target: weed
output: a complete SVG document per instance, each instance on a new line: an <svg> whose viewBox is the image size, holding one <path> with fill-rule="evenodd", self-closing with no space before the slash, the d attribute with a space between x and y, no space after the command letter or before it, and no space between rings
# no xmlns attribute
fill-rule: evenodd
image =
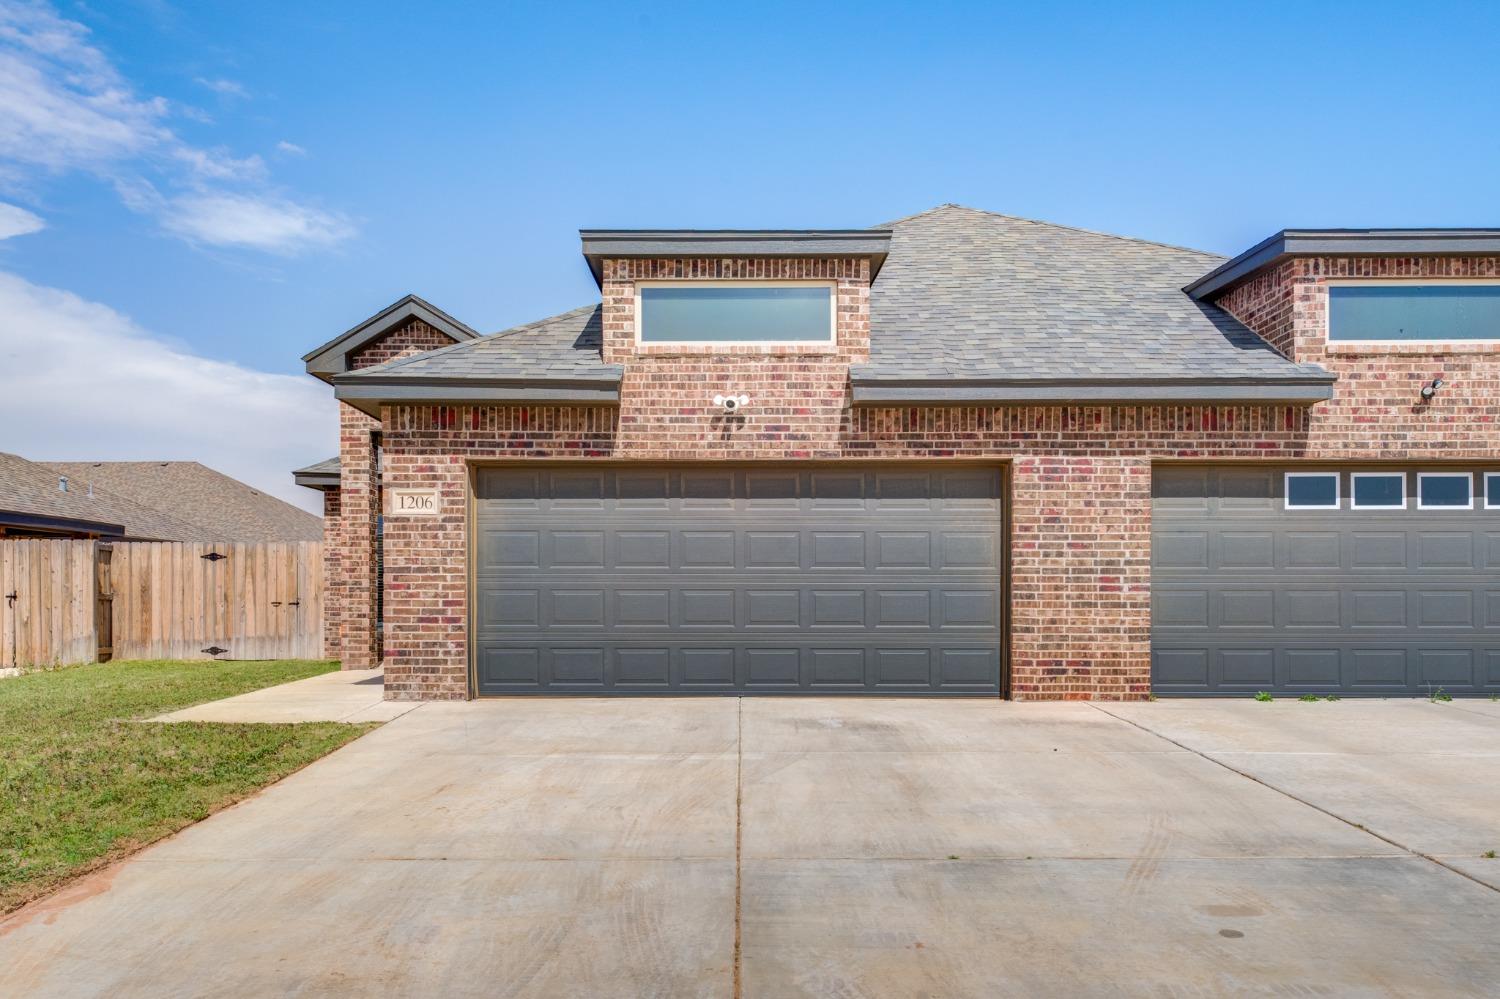
<svg viewBox="0 0 1500 999"><path fill-rule="evenodd" d="M1259 702L1269 702L1275 700L1272 694L1266 691L1259 691L1254 695L1254 699Z"/></svg>
<svg viewBox="0 0 1500 999"><path fill-rule="evenodd" d="M1298 698L1299 701L1309 703L1316 703L1321 700L1320 696L1315 694L1306 694Z"/></svg>
<svg viewBox="0 0 1500 999"><path fill-rule="evenodd" d="M1328 702L1336 702L1341 700L1340 696L1333 694L1325 696L1324 700Z"/></svg>
<svg viewBox="0 0 1500 999"><path fill-rule="evenodd" d="M1492 849L1485 852L1481 855L1485 859L1496 859L1497 855L1496 851Z"/></svg>
<svg viewBox="0 0 1500 999"><path fill-rule="evenodd" d="M1432 694L1430 698L1430 703L1447 702L1451 702L1453 699L1451 695L1447 693L1443 687L1438 687Z"/></svg>

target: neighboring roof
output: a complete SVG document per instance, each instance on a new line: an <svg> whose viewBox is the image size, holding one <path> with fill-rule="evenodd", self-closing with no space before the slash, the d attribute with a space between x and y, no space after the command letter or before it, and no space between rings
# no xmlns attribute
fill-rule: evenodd
<svg viewBox="0 0 1500 999"><path fill-rule="evenodd" d="M112 492L91 481L91 477L73 473L48 464L33 462L12 454L0 453L0 525L93 534L109 537L126 536L145 540L206 541L215 540L211 531ZM69 479L66 492L58 486L61 476Z"/></svg>
<svg viewBox="0 0 1500 999"><path fill-rule="evenodd" d="M381 403L417 400L435 402L558 402L617 403L622 367L602 363L601 305L595 304L468 342L455 344L334 377L336 397L377 416Z"/></svg>
<svg viewBox="0 0 1500 999"><path fill-rule="evenodd" d="M890 257L870 292L871 360L850 368L855 402L1011 401L1032 402L1187 400L1198 401L1315 401L1330 397L1334 376L1318 367L1291 363L1223 309L1190 298L1181 287L1223 259L1213 254L946 204L893 223Z"/></svg>
<svg viewBox="0 0 1500 999"><path fill-rule="evenodd" d="M1213 299L1260 272L1293 256L1400 256L1488 254L1500 253L1500 229L1291 229L1283 230L1186 285L1184 290L1196 299Z"/></svg>
<svg viewBox="0 0 1500 999"><path fill-rule="evenodd" d="M340 487L341 464L338 455L293 471L294 484L320 490L336 489Z"/></svg>
<svg viewBox="0 0 1500 999"><path fill-rule="evenodd" d="M417 318L458 342L476 339L480 334L415 295L409 294L387 308L303 356L307 372L325 381L331 381L334 375L349 370L349 359L352 354L395 329Z"/></svg>
<svg viewBox="0 0 1500 999"><path fill-rule="evenodd" d="M191 526L196 538L175 537L171 540L213 540L251 542L317 541L323 539L323 519L194 461L109 461L105 462L49 462L37 463L56 473L93 484L97 493L102 490Z"/></svg>
<svg viewBox="0 0 1500 999"><path fill-rule="evenodd" d="M889 251L890 232L879 229L839 230L580 230L583 252L596 282L602 285L602 261L611 258L773 257L870 257L872 278L881 268Z"/></svg>

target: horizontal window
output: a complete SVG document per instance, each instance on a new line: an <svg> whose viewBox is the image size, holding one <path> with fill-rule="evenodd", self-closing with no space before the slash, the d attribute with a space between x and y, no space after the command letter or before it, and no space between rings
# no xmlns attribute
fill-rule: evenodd
<svg viewBox="0 0 1500 999"><path fill-rule="evenodd" d="M1383 342L1390 343L1425 342L1500 341L1500 283L1490 284L1367 284L1330 285L1329 290L1328 336L1331 342Z"/></svg>
<svg viewBox="0 0 1500 999"><path fill-rule="evenodd" d="M1353 509L1404 509L1406 505L1406 475L1402 473L1351 473L1351 504Z"/></svg>
<svg viewBox="0 0 1500 999"><path fill-rule="evenodd" d="M1418 508L1423 509L1470 509L1473 504L1473 476L1468 473L1418 473Z"/></svg>
<svg viewBox="0 0 1500 999"><path fill-rule="evenodd" d="M1339 477L1337 473L1287 472L1285 476L1285 509L1337 509L1340 505Z"/></svg>
<svg viewBox="0 0 1500 999"><path fill-rule="evenodd" d="M687 284L643 284L638 286L638 339L641 344L829 343L834 341L833 287L829 284L697 283Z"/></svg>

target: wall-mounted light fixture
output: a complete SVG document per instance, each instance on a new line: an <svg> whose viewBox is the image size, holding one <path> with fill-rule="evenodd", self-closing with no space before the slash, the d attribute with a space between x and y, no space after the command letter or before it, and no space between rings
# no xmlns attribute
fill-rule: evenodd
<svg viewBox="0 0 1500 999"><path fill-rule="evenodd" d="M1442 379L1434 379L1431 383L1423 386L1419 393L1424 401L1431 401L1438 390L1442 387L1444 383Z"/></svg>
<svg viewBox="0 0 1500 999"><path fill-rule="evenodd" d="M733 395L727 396L721 394L713 396L713 404L723 409L726 414L733 414L750 402L748 395L741 394L737 396Z"/></svg>

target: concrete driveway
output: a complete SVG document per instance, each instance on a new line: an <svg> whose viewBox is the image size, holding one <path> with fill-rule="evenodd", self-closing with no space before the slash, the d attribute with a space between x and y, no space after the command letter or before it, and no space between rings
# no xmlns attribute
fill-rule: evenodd
<svg viewBox="0 0 1500 999"><path fill-rule="evenodd" d="M6 995L819 996L857 997L1274 993L1280 995L1494 995L1500 969L1500 861L1480 857L1500 844L1500 705L1483 702L1170 702L1111 705L771 699L536 700L423 705L272 789L0 924L0 992Z"/></svg>

